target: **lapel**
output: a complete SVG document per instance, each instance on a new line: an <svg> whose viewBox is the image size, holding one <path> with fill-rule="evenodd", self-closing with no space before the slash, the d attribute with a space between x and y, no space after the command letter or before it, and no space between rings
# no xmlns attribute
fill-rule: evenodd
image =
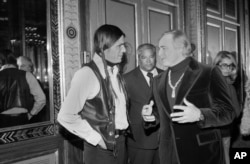
<svg viewBox="0 0 250 164"><path fill-rule="evenodd" d="M198 62L191 58L191 60L188 67L182 80L182 82L178 91L176 99L175 104L181 104L183 103L183 99L185 98L192 88L199 77L201 73L201 70L199 68Z"/></svg>
<svg viewBox="0 0 250 164"><path fill-rule="evenodd" d="M136 77L138 77L138 78L139 86L138 84L140 92L140 93L143 92L148 95L150 90L150 88L144 76L139 67L137 67L136 70L135 74L136 72Z"/></svg>
<svg viewBox="0 0 250 164"><path fill-rule="evenodd" d="M159 80L159 84L157 81L156 84L158 84L157 89L158 89L157 91L159 94L159 98L160 96L161 102L164 104L162 104L164 107L164 111L170 119L170 117L169 113L167 109L168 107L170 110L170 105L169 105L167 96L166 91L167 78L168 70L164 71L161 75L161 76Z"/></svg>

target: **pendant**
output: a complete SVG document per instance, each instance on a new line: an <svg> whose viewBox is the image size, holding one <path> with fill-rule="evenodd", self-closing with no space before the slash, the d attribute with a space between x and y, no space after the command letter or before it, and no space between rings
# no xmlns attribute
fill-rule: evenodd
<svg viewBox="0 0 250 164"><path fill-rule="evenodd" d="M174 98L175 98L175 88L174 90L173 88L171 97Z"/></svg>

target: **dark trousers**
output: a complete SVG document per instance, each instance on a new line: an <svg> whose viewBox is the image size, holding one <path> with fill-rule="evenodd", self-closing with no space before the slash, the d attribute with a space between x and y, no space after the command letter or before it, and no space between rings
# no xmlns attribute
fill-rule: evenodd
<svg viewBox="0 0 250 164"><path fill-rule="evenodd" d="M160 163L159 158L159 153L158 149L143 149L131 147L128 147L128 152L129 164L158 164Z"/></svg>
<svg viewBox="0 0 250 164"><path fill-rule="evenodd" d="M126 150L125 141L125 137L123 136L119 136L117 139L117 146L116 144L117 152L115 157L113 151L109 150L102 149L100 146L94 146L86 142L84 142L84 164L127 164Z"/></svg>
<svg viewBox="0 0 250 164"><path fill-rule="evenodd" d="M0 128L9 127L14 126L27 124L29 122L27 113L21 113L23 114L12 115L4 114L0 114Z"/></svg>

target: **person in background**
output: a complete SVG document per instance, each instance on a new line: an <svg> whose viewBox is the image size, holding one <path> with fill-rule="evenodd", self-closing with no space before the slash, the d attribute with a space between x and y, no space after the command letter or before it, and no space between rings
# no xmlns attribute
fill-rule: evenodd
<svg viewBox="0 0 250 164"><path fill-rule="evenodd" d="M18 70L16 66L16 59L10 50L7 50L3 52L5 59L6 63L2 67L0 73L0 127L6 127L20 125L29 123L29 120L35 115L37 115L46 103L46 99L44 94L42 90L34 76L30 73L22 70Z"/></svg>
<svg viewBox="0 0 250 164"><path fill-rule="evenodd" d="M126 164L126 159L125 134L129 125L127 117L127 96L123 80L119 72L119 65L126 50L124 45L125 35L121 29L116 26L105 24L100 27L95 31L94 38L94 53L93 60L89 63L85 65L79 70L75 74L71 82L71 86L59 112L57 121L70 132L78 136L84 140L84 164Z"/></svg>
<svg viewBox="0 0 250 164"><path fill-rule="evenodd" d="M153 94L152 99L148 105L144 105L142 111L142 118L149 124L145 124L146 129L151 128L160 121L159 140L159 144L160 164L200 164L204 163L209 164L221 164L225 162L219 126L220 127L231 123L235 117L234 109L232 104L228 86L218 67L213 67L197 62L194 58L190 56L191 48L190 42L186 35L182 31L176 30L164 32L159 41L159 55L164 64L168 69L154 78L153 85ZM154 103L157 108L154 108Z"/></svg>
<svg viewBox="0 0 250 164"><path fill-rule="evenodd" d="M33 73L34 69L33 63L29 57L25 56L19 56L17 59L17 64L19 69L22 70L32 73Z"/></svg>
<svg viewBox="0 0 250 164"><path fill-rule="evenodd" d="M141 112L142 106L147 103L151 95L151 89L152 81L154 76L159 75L157 74L163 71L157 68L156 67L156 49L154 45L146 43L139 46L137 50L138 54L138 62L139 66L135 68L135 69L124 75L125 82L128 94L129 102L129 107L128 112L130 120L131 130L133 134L133 138L128 137L127 141L129 164L159 164L158 143L158 131L159 127L145 131L143 125L144 122L141 116Z"/></svg>
<svg viewBox="0 0 250 164"><path fill-rule="evenodd" d="M236 91L233 84L234 83L237 76L238 70L237 63L235 57L230 52L226 51L219 51L217 55L214 60L214 66L218 66L222 74L225 78L227 83L229 86L230 90L230 94L236 115L236 118L239 117L242 111L240 106ZM223 127L221 127L221 132L223 143L224 150L226 162L226 164L230 164L230 160L229 153L231 145L231 141L232 131L234 127L234 122L231 124L227 125Z"/></svg>
<svg viewBox="0 0 250 164"><path fill-rule="evenodd" d="M29 57L25 56L19 56L17 59L17 63L19 70L21 70L26 71L32 73L35 77L34 72L34 65L32 61ZM47 111L46 110L46 104L41 111L34 117L33 116L31 120L29 121L32 122L40 122L46 120L47 116L46 115ZM47 91L47 90L44 89L43 85L40 80L36 78L43 92L45 93L46 97L48 97L49 96Z"/></svg>

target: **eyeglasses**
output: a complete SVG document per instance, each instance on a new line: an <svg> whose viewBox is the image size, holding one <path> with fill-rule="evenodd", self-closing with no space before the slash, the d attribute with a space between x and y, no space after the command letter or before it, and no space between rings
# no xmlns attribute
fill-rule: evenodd
<svg viewBox="0 0 250 164"><path fill-rule="evenodd" d="M220 68L225 70L226 69L233 70L237 67L233 64L229 64L223 63L218 65L220 66Z"/></svg>

